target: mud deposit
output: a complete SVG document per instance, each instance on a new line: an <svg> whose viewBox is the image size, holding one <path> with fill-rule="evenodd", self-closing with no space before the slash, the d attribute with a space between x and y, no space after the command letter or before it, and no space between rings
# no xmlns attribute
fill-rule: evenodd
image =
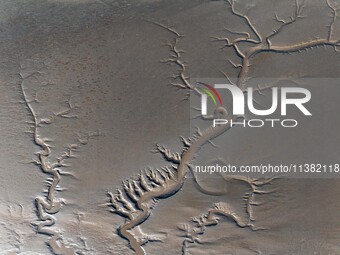
<svg viewBox="0 0 340 255"><path fill-rule="evenodd" d="M0 254L58 255L149 254L283 255L340 254L340 199L340 176L286 178L282 175L249 178L241 175L194 173L194 166L210 164L257 165L264 164L339 163L339 92L340 34L339 3L335 1L307 0L206 1L200 0L117 0L1 0L0 5L0 173ZM288 111L300 121L296 128L275 127L245 128L226 125L211 126L211 119L238 120L232 113L232 101L227 101L208 116L199 116L200 109L192 107L189 95L199 91L192 80L222 80L234 85L244 92L250 87L257 89L254 107L268 109L268 91L273 87L303 86L311 91L312 99L307 106L313 115L307 118L298 111Z"/></svg>

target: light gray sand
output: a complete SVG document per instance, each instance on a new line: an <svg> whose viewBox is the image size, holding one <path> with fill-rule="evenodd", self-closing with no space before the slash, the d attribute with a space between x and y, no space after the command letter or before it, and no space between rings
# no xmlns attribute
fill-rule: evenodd
<svg viewBox="0 0 340 255"><path fill-rule="evenodd" d="M168 85L172 82L184 84L185 80L170 78L183 73L189 78L223 78L222 70L234 79L243 68L235 68L227 60L241 63L232 47L220 49L224 42L215 42L212 36L236 38L223 28L247 32L257 41L256 35L244 18L234 15L249 9L247 14L257 32L263 37L281 25L280 19L287 21L295 15L296 1L235 1L233 14L228 3L220 1L1 1L0 6L0 64L0 130L2 135L0 160L2 193L0 207L0 254L135 254L170 254L340 254L339 239L339 179L277 179L256 189L252 181L226 180L221 176L197 175L198 186L186 164L193 160L197 164L216 160L215 154L227 162L251 164L255 162L307 160L315 159L335 162L339 157L337 105L339 95L317 83L321 77L326 84L337 84L339 55L331 45L340 37L338 20L333 18L333 2L306 0L302 15L307 16L286 27L271 40L274 46L298 45L302 50L288 54L262 52L252 59L250 68L242 77L297 79L301 77L315 78L311 88L314 100L310 106L317 122L302 121L303 126L293 132L281 130L280 136L267 129L245 131L237 128L204 131L182 154L183 145L179 136L190 137L190 102L184 99L189 89L178 89ZM171 163L179 165L174 177L143 192L136 205L131 198L127 198L128 214L122 217L109 211L122 207L112 207L108 195L118 188L127 196L122 184L123 180L137 180L141 169L167 166L171 167ZM154 153L156 144L163 146L181 154L181 162L168 162L160 153ZM304 48L302 43L323 40L318 47ZM223 191L226 186L228 192L219 196L208 195L210 190ZM132 237L121 229L124 223L131 226ZM198 217L204 213L203 221L192 221L192 217ZM239 46L245 52L249 44ZM206 141L210 139L216 144L216 148ZM272 20L277 11L278 21ZM153 198L162 198L156 204ZM214 215L218 215L219 221L214 221ZM180 63L187 64L184 71ZM261 191L273 191L264 195ZM137 227L138 220L144 221Z"/></svg>

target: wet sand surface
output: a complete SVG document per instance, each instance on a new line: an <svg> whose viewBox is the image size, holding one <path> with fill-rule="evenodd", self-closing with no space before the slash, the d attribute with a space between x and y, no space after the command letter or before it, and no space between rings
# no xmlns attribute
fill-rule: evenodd
<svg viewBox="0 0 340 255"><path fill-rule="evenodd" d="M0 218L0 254L245 254L283 255L294 254L340 254L340 201L337 197L340 190L340 179L275 179L270 182L229 178L219 175L193 175L187 164L221 160L234 163L276 162L284 158L287 162L304 159L339 160L338 123L336 118L339 95L323 90L317 79L329 80L336 87L340 55L333 46L340 35L340 24L334 16L335 3L320 1L194 1L113 1L109 0L67 1L4 1L0 3L0 128L1 136L0 171L1 175ZM209 128L196 135L190 134L190 107L187 95L190 90L186 83L191 78L224 78L224 71L239 85L250 86L246 78L296 79L307 77L313 79L312 94L321 100L329 99L330 109L316 104L309 106L320 121L317 126L307 127L308 121L292 135L300 137L299 143L295 138L283 140L274 132L266 129L246 132L238 128ZM298 45L299 49L293 52L262 52L252 58L246 74L238 75L245 69L232 46L221 48L226 42L212 37L239 38L225 29L247 33L257 40L256 32L264 38L280 26L282 20L288 21L303 15L272 38L272 44L281 46ZM241 52L246 51L250 44L240 43ZM304 42L311 43L321 40L319 44L303 47ZM241 65L235 68L228 60Z"/></svg>

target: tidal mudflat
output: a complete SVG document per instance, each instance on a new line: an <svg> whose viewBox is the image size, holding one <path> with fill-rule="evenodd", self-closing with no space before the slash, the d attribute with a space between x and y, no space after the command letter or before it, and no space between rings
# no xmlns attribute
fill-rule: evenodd
<svg viewBox="0 0 340 255"><path fill-rule="evenodd" d="M223 173L198 173L194 171L196 165L259 165L263 164L338 163L339 155L338 80L340 25L338 19L339 4L334 1L235 1L156 1L69 0L33 1L10 0L0 2L0 87L1 154L0 254L233 254L237 255L266 254L340 254L339 240L340 178L286 178L281 175L248 177ZM209 99L209 107L218 106L207 116L199 116L200 109L191 105L190 94L200 92L194 81L222 80L246 92L248 87L254 88L254 108L269 109L271 87L302 86L310 90L312 97L306 106L313 116L307 119L298 111L286 110L298 119L299 125L295 128L274 127L244 128L240 126L220 125L212 128L211 119L237 120L238 116L233 115L233 102Z"/></svg>

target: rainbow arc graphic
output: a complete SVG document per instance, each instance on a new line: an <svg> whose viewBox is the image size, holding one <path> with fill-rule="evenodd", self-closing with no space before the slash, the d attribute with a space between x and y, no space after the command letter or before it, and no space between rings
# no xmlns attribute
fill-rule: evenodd
<svg viewBox="0 0 340 255"><path fill-rule="evenodd" d="M217 107L217 100L218 100L219 103L221 107L223 104L221 97L214 87L206 83L201 82L197 82L197 84L199 84L205 87L206 88L199 88L199 92L200 91L203 93L208 95L212 100L215 106L216 105ZM217 99L216 101L216 97Z"/></svg>

